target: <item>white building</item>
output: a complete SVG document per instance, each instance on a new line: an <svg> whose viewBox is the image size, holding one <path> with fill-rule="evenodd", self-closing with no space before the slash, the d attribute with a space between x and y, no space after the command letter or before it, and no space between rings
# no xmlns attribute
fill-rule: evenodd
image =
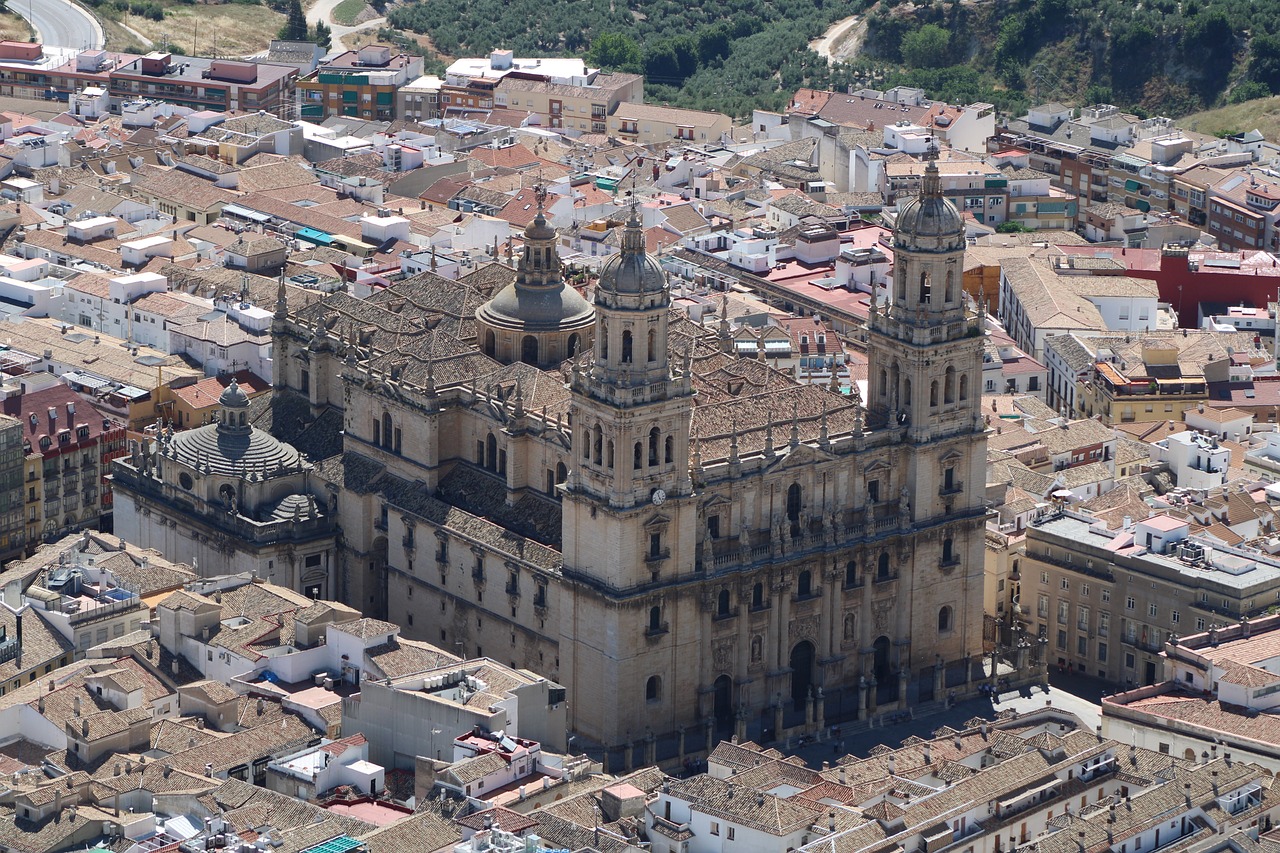
<svg viewBox="0 0 1280 853"><path fill-rule="evenodd" d="M1151 445L1152 460L1166 463L1179 487L1191 489L1210 489L1226 482L1231 453L1229 449L1220 447L1218 437L1205 435L1191 428L1171 435Z"/></svg>

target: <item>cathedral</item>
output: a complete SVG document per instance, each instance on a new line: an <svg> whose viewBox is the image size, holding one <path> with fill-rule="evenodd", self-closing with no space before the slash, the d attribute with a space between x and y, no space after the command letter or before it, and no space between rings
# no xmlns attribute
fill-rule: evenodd
<svg viewBox="0 0 1280 853"><path fill-rule="evenodd" d="M341 292L295 312L280 298L274 323L274 396L254 425L296 446L303 459L282 469L306 474L307 509L337 528L324 594L401 625L402 634L467 657L489 657L563 684L577 746L649 760L697 750L722 737L779 738L839 719L864 718L973 690L983 649L985 426L980 407L982 328L960 289L965 244L961 216L942 196L936 164L928 163L920 196L903 207L896 224L892 299L872 307L867 329L870 369L867 397L807 384L733 350L727 321L695 323L673 305L666 273L646 249L634 208L619 253L605 262L591 303L565 282L554 231L540 212L528 227L515 271L495 264L455 282L424 272L360 300ZM219 465L197 455L196 468ZM192 504L171 499L172 513Z"/></svg>

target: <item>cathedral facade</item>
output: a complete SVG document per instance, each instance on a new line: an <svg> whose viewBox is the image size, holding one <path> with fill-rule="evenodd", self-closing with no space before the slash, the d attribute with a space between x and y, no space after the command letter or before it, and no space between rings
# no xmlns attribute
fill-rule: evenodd
<svg viewBox="0 0 1280 853"><path fill-rule="evenodd" d="M730 733L758 737L811 729L829 718L865 717L968 689L982 655L985 428L980 408L981 324L963 302L963 221L941 195L936 168L930 163L922 194L899 215L892 301L873 308L868 327L871 374L867 399L812 385L733 352L727 321L698 326L672 305L666 274L646 250L633 212L619 253L604 265L592 305L563 281L554 233L540 214L526 231L518 269L450 281L425 272L361 300L340 293L299 311L276 310L272 432L285 440L341 424L340 452L309 460L313 488L336 496L326 508L340 529L334 575L336 596L454 654L489 657L538 673L567 687L569 721L580 742L611 748L677 738L688 752Z"/></svg>

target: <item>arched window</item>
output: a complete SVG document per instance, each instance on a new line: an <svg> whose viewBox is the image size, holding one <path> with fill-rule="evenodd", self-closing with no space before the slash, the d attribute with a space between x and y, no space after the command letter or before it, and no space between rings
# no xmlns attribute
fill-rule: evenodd
<svg viewBox="0 0 1280 853"><path fill-rule="evenodd" d="M533 365L538 364L539 358L539 343L537 338L532 335L527 335L522 339L521 352L521 361L528 364Z"/></svg>
<svg viewBox="0 0 1280 853"><path fill-rule="evenodd" d="M852 587L857 585L857 564L855 560L850 560L846 562L845 571L845 580L844 582L846 587Z"/></svg>
<svg viewBox="0 0 1280 853"><path fill-rule="evenodd" d="M607 443L606 452L606 464L609 469L613 469L615 464L614 457L614 442L610 439Z"/></svg>
<svg viewBox="0 0 1280 853"><path fill-rule="evenodd" d="M730 615L730 594L727 589L723 589L718 593L717 600L717 616L722 617L726 617Z"/></svg>
<svg viewBox="0 0 1280 853"><path fill-rule="evenodd" d="M567 341L566 357L571 358L578 354L580 343L579 335L575 333L570 335Z"/></svg>
<svg viewBox="0 0 1280 853"><path fill-rule="evenodd" d="M655 329L649 329L647 339L647 361L652 362L657 361L657 335Z"/></svg>
<svg viewBox="0 0 1280 853"><path fill-rule="evenodd" d="M951 563L954 559L954 544L952 538L948 537L943 540L942 547L942 563Z"/></svg>
<svg viewBox="0 0 1280 853"><path fill-rule="evenodd" d="M636 442L633 449L633 470L639 470L642 468L643 450L642 442Z"/></svg>
<svg viewBox="0 0 1280 853"><path fill-rule="evenodd" d="M903 377L903 394L901 404L902 408L909 410L912 408L912 384L909 377Z"/></svg>
<svg viewBox="0 0 1280 853"><path fill-rule="evenodd" d="M590 462L591 456L592 436L590 430L584 429L582 432L582 437L583 459Z"/></svg>
<svg viewBox="0 0 1280 853"><path fill-rule="evenodd" d="M622 342L621 363L632 363L632 354L633 348L632 333L628 330L624 330L622 334Z"/></svg>
<svg viewBox="0 0 1280 853"><path fill-rule="evenodd" d="M935 380L930 383L930 396L929 405L935 408L938 404L938 382Z"/></svg>
<svg viewBox="0 0 1280 853"><path fill-rule="evenodd" d="M593 430L593 462L598 465L602 463L603 436L601 427L597 424Z"/></svg>
<svg viewBox="0 0 1280 853"><path fill-rule="evenodd" d="M652 606L649 612L649 632L659 632L662 628L662 614L660 606Z"/></svg>
<svg viewBox="0 0 1280 853"><path fill-rule="evenodd" d="M485 467L492 471L497 471L497 451L496 438L491 432L486 439L486 450Z"/></svg>
<svg viewBox="0 0 1280 853"><path fill-rule="evenodd" d="M386 446L390 444L392 440L393 429L391 417L389 413L384 413L382 419L381 442L382 446Z"/></svg>
<svg viewBox="0 0 1280 853"><path fill-rule="evenodd" d="M484 351L487 356L494 357L496 354L496 335L492 330L486 331L484 342Z"/></svg>
<svg viewBox="0 0 1280 853"><path fill-rule="evenodd" d="M555 470L555 481L556 485L565 483L567 480L567 469L564 463L557 463ZM553 491L554 496L558 499L560 498L560 494L558 490Z"/></svg>
<svg viewBox="0 0 1280 853"><path fill-rule="evenodd" d="M812 576L810 571L806 570L799 573L797 580L797 596L803 598L811 596L813 592L812 587Z"/></svg>
<svg viewBox="0 0 1280 853"><path fill-rule="evenodd" d="M800 535L800 517L802 506L802 489L798 483L793 483L788 489L786 503L786 511L790 524L792 538Z"/></svg>
<svg viewBox="0 0 1280 853"><path fill-rule="evenodd" d="M897 299L905 302L907 298L907 280L905 267L897 274Z"/></svg>
<svg viewBox="0 0 1280 853"><path fill-rule="evenodd" d="M669 435L665 438L664 445L664 459L665 463L670 464L674 462L674 440L673 436Z"/></svg>
<svg viewBox="0 0 1280 853"><path fill-rule="evenodd" d="M961 374L959 381L959 399L964 402L968 397L968 378L967 374Z"/></svg>
<svg viewBox="0 0 1280 853"><path fill-rule="evenodd" d="M240 412L238 422L240 427L246 426L246 415L244 412Z"/></svg>
<svg viewBox="0 0 1280 853"><path fill-rule="evenodd" d="M661 679L657 676L650 676L646 682L645 695L646 701L653 702L659 701L661 697Z"/></svg>
<svg viewBox="0 0 1280 853"><path fill-rule="evenodd" d="M888 375L886 370L883 367L880 371L879 392L879 396L883 397L887 395L888 391Z"/></svg>
<svg viewBox="0 0 1280 853"><path fill-rule="evenodd" d="M762 583L756 582L752 589L751 607L756 610L764 607L764 600L763 596L764 588Z"/></svg>
<svg viewBox="0 0 1280 853"><path fill-rule="evenodd" d="M375 446L381 445L381 425L379 419L375 417L373 425L373 442Z"/></svg>
<svg viewBox="0 0 1280 853"><path fill-rule="evenodd" d="M945 278L944 301L947 304L951 304L954 299L954 271L948 268Z"/></svg>
<svg viewBox="0 0 1280 853"><path fill-rule="evenodd" d="M926 304L930 301L931 293L931 281L928 271L921 271L920 278L919 303Z"/></svg>
<svg viewBox="0 0 1280 853"><path fill-rule="evenodd" d="M938 629L939 633L947 632L952 630L953 613L951 606L944 606L939 610L938 617Z"/></svg>
<svg viewBox="0 0 1280 853"><path fill-rule="evenodd" d="M944 380L944 403L949 404L955 402L955 371L953 367L949 366L945 369Z"/></svg>
<svg viewBox="0 0 1280 853"><path fill-rule="evenodd" d="M658 465L659 456L660 432L658 428L655 427L650 430L648 438L648 465L653 466Z"/></svg>
<svg viewBox="0 0 1280 853"><path fill-rule="evenodd" d="M609 346L608 329L606 328L601 330L601 333L599 337L600 343L601 360L607 360L609 357Z"/></svg>
<svg viewBox="0 0 1280 853"><path fill-rule="evenodd" d="M879 555L877 566L877 580L883 580L888 579L890 575L889 554L886 552Z"/></svg>

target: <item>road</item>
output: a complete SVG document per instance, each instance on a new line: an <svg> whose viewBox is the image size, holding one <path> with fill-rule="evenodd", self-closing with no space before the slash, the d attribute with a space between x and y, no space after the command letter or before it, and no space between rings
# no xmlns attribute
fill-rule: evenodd
<svg viewBox="0 0 1280 853"><path fill-rule="evenodd" d="M9 9L27 20L37 29L37 39L48 45L82 49L97 49L105 46L104 31L90 13L68 0L12 0Z"/></svg>
<svg viewBox="0 0 1280 853"><path fill-rule="evenodd" d="M343 37L350 34L364 30L377 28L386 22L384 17L376 18L354 26L344 26L333 21L331 16L334 9L342 0L319 0L307 13L307 22L309 26L313 26L319 21L323 21L331 27L332 41L329 55L333 56L344 51Z"/></svg>
<svg viewBox="0 0 1280 853"><path fill-rule="evenodd" d="M821 37L810 42L809 48L830 62L847 61L858 53L867 31L867 23L861 16L855 15L832 24Z"/></svg>

